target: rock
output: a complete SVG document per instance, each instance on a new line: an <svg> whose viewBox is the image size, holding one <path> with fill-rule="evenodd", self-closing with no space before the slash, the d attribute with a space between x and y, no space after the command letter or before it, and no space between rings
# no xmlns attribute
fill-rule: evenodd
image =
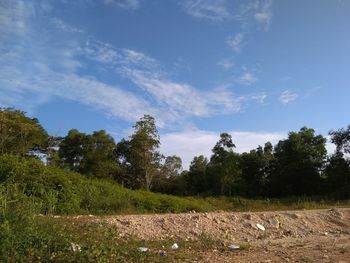
<svg viewBox="0 0 350 263"><path fill-rule="evenodd" d="M279 228L280 227L280 223L277 219L273 218L269 219L269 221L270 225L274 227L275 228Z"/></svg>
<svg viewBox="0 0 350 263"><path fill-rule="evenodd" d="M160 251L159 254L161 257L166 257L167 255L166 251Z"/></svg>
<svg viewBox="0 0 350 263"><path fill-rule="evenodd" d="M245 219L250 220L252 220L252 218L251 214L247 214L243 217L245 217Z"/></svg>
<svg viewBox="0 0 350 263"><path fill-rule="evenodd" d="M143 253L144 252L150 251L149 250L149 249L145 247L138 247L137 249L138 251Z"/></svg>
<svg viewBox="0 0 350 263"><path fill-rule="evenodd" d="M301 215L297 213L293 213L292 215L291 213L291 217L294 219L300 219L301 217Z"/></svg>
<svg viewBox="0 0 350 263"><path fill-rule="evenodd" d="M240 248L240 246L235 244L232 244L227 247L231 250L239 250Z"/></svg>
<svg viewBox="0 0 350 263"><path fill-rule="evenodd" d="M264 226L260 224L256 224L256 227L262 231L265 231L265 227Z"/></svg>
<svg viewBox="0 0 350 263"><path fill-rule="evenodd" d="M174 243L171 247L172 250L177 250L179 247L177 243Z"/></svg>

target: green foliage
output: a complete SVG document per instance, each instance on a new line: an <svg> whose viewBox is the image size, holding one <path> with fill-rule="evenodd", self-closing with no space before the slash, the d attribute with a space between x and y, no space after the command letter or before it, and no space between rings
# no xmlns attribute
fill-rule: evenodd
<svg viewBox="0 0 350 263"><path fill-rule="evenodd" d="M142 188L148 191L151 189L153 176L155 176L160 165L160 160L162 156L159 154L158 149L160 144L158 132L155 124L155 120L152 116L148 115L144 115L134 126L134 134L130 138L130 162L133 168L133 176L138 177Z"/></svg>
<svg viewBox="0 0 350 263"><path fill-rule="evenodd" d="M116 175L118 168L115 155L116 145L113 138L107 134L104 130L96 131L91 135L84 134L75 129L72 129L59 145L58 155L63 160L63 165L69 168L70 170L79 172L95 178L112 178Z"/></svg>
<svg viewBox="0 0 350 263"><path fill-rule="evenodd" d="M252 150L248 153L243 153L240 158L240 166L242 170L242 175L244 191L244 194L251 197L258 196L263 196L267 195L268 182L268 178L270 174L271 164L273 163L274 159L272 152L272 146L269 142L265 144L264 150L260 145L256 150Z"/></svg>
<svg viewBox="0 0 350 263"><path fill-rule="evenodd" d="M328 134L331 136L331 142L335 144L337 148L337 152L350 153L350 125L348 125L348 126L346 129L342 128L336 131L332 131Z"/></svg>
<svg viewBox="0 0 350 263"><path fill-rule="evenodd" d="M239 155L233 152L233 148L236 148L232 141L232 137L227 133L220 134L220 140L216 144L212 150L213 154L209 163L207 173L212 185L214 194L226 195L230 196L234 194L238 194L241 177L241 170L239 166Z"/></svg>
<svg viewBox="0 0 350 263"><path fill-rule="evenodd" d="M271 175L271 194L277 196L300 195L311 195L319 192L321 181L321 169L323 168L326 158L326 154L327 152L325 147L326 139L321 135L315 135L314 130L304 127L298 132L290 132L288 138L280 141L275 148L275 152L274 155L277 161Z"/></svg>
<svg viewBox="0 0 350 263"><path fill-rule="evenodd" d="M37 119L27 117L24 112L12 109L6 108L0 108L0 153L9 153L13 154L26 155L29 151L44 148L46 147L48 138L48 134L39 123Z"/></svg>
<svg viewBox="0 0 350 263"><path fill-rule="evenodd" d="M0 155L0 184L5 185L16 183L20 187L24 194L32 198L41 205L40 212L47 214L54 213L58 214L99 213L103 214L108 213L112 214L116 213L179 212L184 212L193 210L200 211L210 210L212 208L205 201L188 198L183 198L172 196L152 193L147 191L133 191L122 187L111 180L91 179L87 178L77 173L67 171L50 166L46 166L36 159L27 159L16 156L8 155Z"/></svg>
<svg viewBox="0 0 350 263"><path fill-rule="evenodd" d="M36 219L36 215L40 209L40 203L37 203L35 199L24 194L22 188L17 184L8 184L6 185L0 184L0 262L49 262L53 251L61 251L70 254L69 245L69 236L54 225L39 225Z"/></svg>

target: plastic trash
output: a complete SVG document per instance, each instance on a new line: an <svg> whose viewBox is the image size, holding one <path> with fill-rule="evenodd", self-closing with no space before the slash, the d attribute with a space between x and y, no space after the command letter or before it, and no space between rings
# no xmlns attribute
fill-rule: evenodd
<svg viewBox="0 0 350 263"><path fill-rule="evenodd" d="M145 247L139 247L136 249L140 252L147 252L149 249Z"/></svg>
<svg viewBox="0 0 350 263"><path fill-rule="evenodd" d="M263 231L265 231L265 227L264 226L260 224L256 224L257 228Z"/></svg>
<svg viewBox="0 0 350 263"><path fill-rule="evenodd" d="M235 244L232 244L227 247L231 250L239 250L240 248L240 246Z"/></svg>
<svg viewBox="0 0 350 263"><path fill-rule="evenodd" d="M179 247L177 243L174 243L171 247L172 250L177 250Z"/></svg>
<svg viewBox="0 0 350 263"><path fill-rule="evenodd" d="M74 252L80 252L81 250L81 249L80 245L73 243L69 244L71 245L71 250Z"/></svg>
<svg viewBox="0 0 350 263"><path fill-rule="evenodd" d="M168 254L164 251L160 251L159 254L161 257L166 257L167 255Z"/></svg>

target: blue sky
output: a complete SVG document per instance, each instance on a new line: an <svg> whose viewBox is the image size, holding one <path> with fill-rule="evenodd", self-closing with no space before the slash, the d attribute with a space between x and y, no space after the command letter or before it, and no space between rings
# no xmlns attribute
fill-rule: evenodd
<svg viewBox="0 0 350 263"><path fill-rule="evenodd" d="M38 118L46 129L53 135L65 135L69 129L76 128L86 133L105 128L118 141L132 132L131 127L143 114L151 114L156 118L161 138L163 152L168 155L174 154L181 155L186 168L194 155L203 154L208 156L220 133L225 131L231 133L239 151L247 151L269 140L275 143L292 130L297 130L306 125L325 135L332 130L349 125L350 108L348 103L350 95L350 1L324 0L291 1L283 0L102 0L0 0L0 106L19 108Z"/></svg>

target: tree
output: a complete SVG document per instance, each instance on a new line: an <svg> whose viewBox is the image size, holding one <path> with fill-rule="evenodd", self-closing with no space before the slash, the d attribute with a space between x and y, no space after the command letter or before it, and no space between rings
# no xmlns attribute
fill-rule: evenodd
<svg viewBox="0 0 350 263"><path fill-rule="evenodd" d="M331 136L331 142L335 144L336 146L336 151L350 154L350 125L348 125L347 129L342 128L336 131L332 131L328 134Z"/></svg>
<svg viewBox="0 0 350 263"><path fill-rule="evenodd" d="M67 136L63 139L59 145L59 149L58 153L60 158L62 159L63 165L69 168L70 170L79 172L93 177L102 178L113 178L118 168L115 155L116 145L113 138L107 134L104 130L96 131L91 135L89 135L82 133L75 129L69 131Z"/></svg>
<svg viewBox="0 0 350 263"><path fill-rule="evenodd" d="M133 127L135 132L130 137L130 161L133 171L134 176L138 178L141 184L141 187L148 191L152 188L152 180L154 176L155 176L160 165L161 156L158 151L160 143L158 132L156 127L155 120L152 116L148 115L144 115Z"/></svg>
<svg viewBox="0 0 350 263"><path fill-rule="evenodd" d="M336 145L336 151L333 155L329 157L327 165L325 171L327 187L328 192L336 192L343 191L340 189L345 189L349 188L350 184L350 160L346 157L350 152L350 125L345 129L340 129L336 131L332 131L328 134L331 136L331 142ZM348 193L343 196L345 197L349 197L349 191L344 191Z"/></svg>
<svg viewBox="0 0 350 263"><path fill-rule="evenodd" d="M153 177L152 190L158 192L171 194L179 190L177 189L178 183L178 178L180 175L182 171L182 162L181 158L175 155L171 156L167 156L164 161L165 162L161 164L159 169L155 176Z"/></svg>
<svg viewBox="0 0 350 263"><path fill-rule="evenodd" d="M260 145L256 150L252 150L248 153L244 153L241 155L240 166L242 170L242 175L243 183L245 194L251 197L261 196L266 194L268 185L268 180L270 173L271 163L273 159L272 148L272 144L268 141L263 149Z"/></svg>
<svg viewBox="0 0 350 263"><path fill-rule="evenodd" d="M232 195L234 191L237 192L241 174L241 170L239 166L239 155L233 152L233 148L235 148L231 135L227 133L220 134L220 140L216 144L212 150L213 154L208 165L208 177L210 178L211 184L213 187L213 192L217 194L226 195Z"/></svg>
<svg viewBox="0 0 350 263"><path fill-rule="evenodd" d="M189 171L187 175L187 188L189 189L189 193L196 194L206 192L209 190L208 180L206 174L206 173L208 162L207 158L206 158L202 155L198 156L195 156L190 165Z"/></svg>
<svg viewBox="0 0 350 263"><path fill-rule="evenodd" d="M0 108L0 153L8 153L20 155L25 155L32 151L44 151L46 148L48 139L48 135L47 133L36 118L30 118L26 116L24 112L17 110L9 108Z"/></svg>
<svg viewBox="0 0 350 263"><path fill-rule="evenodd" d="M274 155L277 161L274 166L274 169L271 176L271 193L278 196L299 195L308 195L318 193L321 180L321 171L324 166L327 151L325 147L326 139L321 135L315 135L315 131L306 127L302 127L299 132L290 132L287 139L279 141L275 149Z"/></svg>

